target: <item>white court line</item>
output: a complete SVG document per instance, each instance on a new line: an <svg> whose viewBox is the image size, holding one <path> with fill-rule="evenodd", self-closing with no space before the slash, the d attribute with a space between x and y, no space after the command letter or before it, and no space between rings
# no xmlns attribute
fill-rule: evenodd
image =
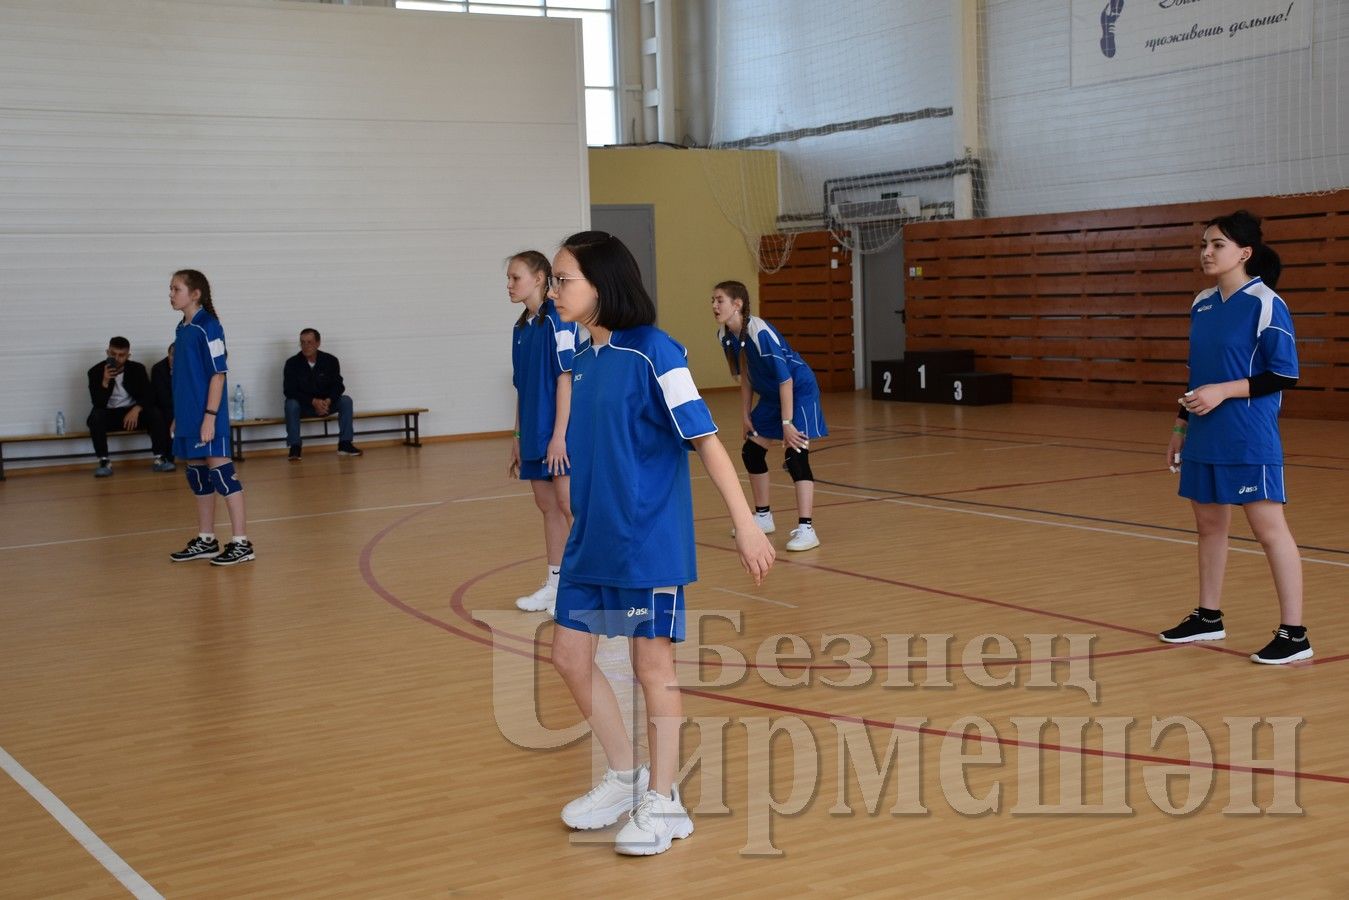
<svg viewBox="0 0 1349 900"><path fill-rule="evenodd" d="M1124 536L1145 540L1196 546L1198 541L1073 523L1031 518L964 508L937 505L883 496L879 497L824 489L817 485L816 492L838 496L877 501L918 508L1061 528ZM1349 562L1344 562L1301 556L1302 562L1349 568ZM1231 552L1262 556L1265 551L1233 546Z"/></svg>
<svg viewBox="0 0 1349 900"><path fill-rule="evenodd" d="M504 499L520 497L533 497L532 491L527 493L523 492L509 494L468 498L460 498L448 502L452 503L459 503L476 502L489 500Z"/></svg>
<svg viewBox="0 0 1349 900"><path fill-rule="evenodd" d="M136 898L155 898L162 900L162 896L104 842L67 806L2 748L0 748L0 767L35 800L110 873Z"/></svg>
<svg viewBox="0 0 1349 900"><path fill-rule="evenodd" d="M798 606L782 601L741 592L721 587L713 587L713 589L719 591L741 597L748 598L788 608L799 608Z"/></svg>
<svg viewBox="0 0 1349 900"><path fill-rule="evenodd" d="M1037 449L1059 446L1054 443L1041 443L1037 444L1023 444L1001 447L982 448L979 452L1000 452L1014 450Z"/></svg>
<svg viewBox="0 0 1349 900"><path fill-rule="evenodd" d="M153 529L135 532L119 533L81 538L57 540L24 544L0 546L0 551L15 550L107 540L129 537L163 533L185 531L183 526L167 528ZM367 512L413 508L440 505L443 501L430 501L414 503L373 507L357 508L334 511L257 519L251 519L250 524L259 524ZM219 525L228 524L228 519L214 524Z"/></svg>

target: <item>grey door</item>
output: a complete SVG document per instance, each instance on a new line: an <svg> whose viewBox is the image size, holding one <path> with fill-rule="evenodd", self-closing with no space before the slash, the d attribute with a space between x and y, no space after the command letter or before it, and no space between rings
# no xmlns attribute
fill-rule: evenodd
<svg viewBox="0 0 1349 900"><path fill-rule="evenodd" d="M656 253L654 231L654 206L647 204L606 204L591 206L591 227L596 230L608 232L621 240L633 254L640 269L643 284L654 303L658 300L656 290Z"/></svg>
<svg viewBox="0 0 1349 900"><path fill-rule="evenodd" d="M903 355L905 347L904 300L904 258L902 236L891 246L880 252L860 255L862 274L865 371L869 377L872 361L900 359Z"/></svg>

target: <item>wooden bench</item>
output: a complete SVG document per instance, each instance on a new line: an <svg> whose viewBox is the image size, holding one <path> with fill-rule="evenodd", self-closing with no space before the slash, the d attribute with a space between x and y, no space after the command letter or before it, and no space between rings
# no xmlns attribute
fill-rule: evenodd
<svg viewBox="0 0 1349 900"><path fill-rule="evenodd" d="M430 410L426 408L399 408L379 410L361 410L353 413L353 420L403 417L402 426L353 431L355 436L366 436L380 434L402 434L404 446L420 447L419 415ZM244 458L244 446L250 444L285 442L285 435L244 438L245 430L259 427L285 425L285 417L250 418L230 423L233 459L241 462ZM329 423L338 421L338 414L321 417L302 417L301 423L323 422L323 433L319 435L304 435L305 440L339 436L329 431Z"/></svg>
<svg viewBox="0 0 1349 900"><path fill-rule="evenodd" d="M5 480L4 465L4 448L5 444L40 443L90 439L90 433L85 431L60 434L50 433L0 436L0 481ZM94 460L94 452L91 443L89 448L83 451L22 457L21 461L37 460L42 461L86 458ZM109 450L109 456L133 455L148 452L149 435L145 432L109 431L108 438L140 434L145 437L147 444L146 449L133 449Z"/></svg>

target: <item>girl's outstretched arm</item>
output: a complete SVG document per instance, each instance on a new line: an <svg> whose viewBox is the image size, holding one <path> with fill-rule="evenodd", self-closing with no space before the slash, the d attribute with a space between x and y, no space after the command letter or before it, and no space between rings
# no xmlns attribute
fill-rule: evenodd
<svg viewBox="0 0 1349 900"><path fill-rule="evenodd" d="M712 481L720 494L735 527L735 538L742 565L753 578L756 585L761 584L775 560L775 551L767 537L755 523L732 462L715 434L707 434L691 441Z"/></svg>

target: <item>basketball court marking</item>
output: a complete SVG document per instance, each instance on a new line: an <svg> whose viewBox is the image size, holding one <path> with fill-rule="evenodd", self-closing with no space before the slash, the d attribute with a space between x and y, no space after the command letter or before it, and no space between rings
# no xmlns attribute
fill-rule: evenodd
<svg viewBox="0 0 1349 900"><path fill-rule="evenodd" d="M797 609L799 606L787 602L733 590L721 587L713 587L713 590L740 597L747 598L787 608Z"/></svg>
<svg viewBox="0 0 1349 900"><path fill-rule="evenodd" d="M101 865L121 883L134 897L146 900L162 900L162 895L158 892L84 823L72 810L0 746L0 767L74 838Z"/></svg>

